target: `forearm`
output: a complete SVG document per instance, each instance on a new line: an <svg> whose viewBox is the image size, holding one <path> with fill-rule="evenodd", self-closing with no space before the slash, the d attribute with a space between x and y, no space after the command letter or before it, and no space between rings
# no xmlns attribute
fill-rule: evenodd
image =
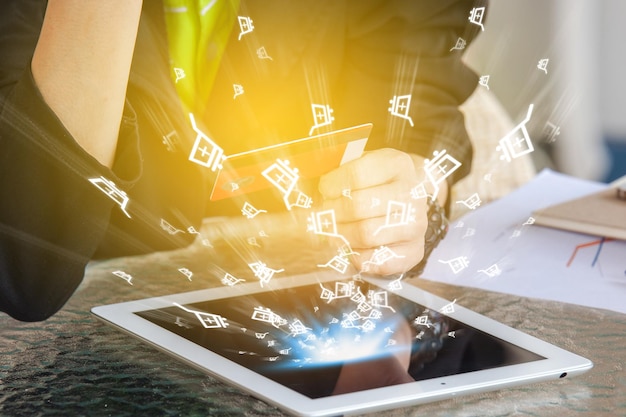
<svg viewBox="0 0 626 417"><path fill-rule="evenodd" d="M141 10L142 0L49 0L41 33L32 61L32 73L38 88L46 102L56 114L77 142L103 165L111 167L114 157L125 98L126 91Z"/></svg>

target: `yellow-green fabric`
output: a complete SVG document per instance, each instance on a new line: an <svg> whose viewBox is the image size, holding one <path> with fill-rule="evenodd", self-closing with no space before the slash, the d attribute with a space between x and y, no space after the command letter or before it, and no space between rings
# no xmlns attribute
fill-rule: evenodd
<svg viewBox="0 0 626 417"><path fill-rule="evenodd" d="M239 5L239 0L163 0L168 37L172 76L175 81L178 93L183 103L188 111L203 113L218 69L219 64L235 21Z"/></svg>

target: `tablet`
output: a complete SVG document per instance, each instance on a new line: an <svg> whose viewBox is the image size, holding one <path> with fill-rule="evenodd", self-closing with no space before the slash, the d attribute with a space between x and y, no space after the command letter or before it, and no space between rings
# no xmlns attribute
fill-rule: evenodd
<svg viewBox="0 0 626 417"><path fill-rule="evenodd" d="M227 156L223 162L213 187L210 199L214 201L246 194L271 187L272 183L262 175L271 165L279 161L288 165L287 170L292 171L299 178L306 179L318 177L362 155L372 128L372 124L365 124L344 129L240 153Z"/></svg>
<svg viewBox="0 0 626 417"><path fill-rule="evenodd" d="M92 308L98 318L209 374L295 415L308 416L329 416L368 412L411 405L528 383L571 376L589 370L593 364L588 360L464 308L455 301L445 300L399 280L392 281L359 275L348 278L327 271L268 281L262 287L259 282L236 283L225 279L223 287Z"/></svg>

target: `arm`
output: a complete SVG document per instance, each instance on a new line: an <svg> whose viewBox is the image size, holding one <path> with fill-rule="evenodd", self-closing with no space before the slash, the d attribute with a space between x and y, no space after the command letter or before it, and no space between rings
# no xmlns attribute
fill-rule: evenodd
<svg viewBox="0 0 626 417"><path fill-rule="evenodd" d="M475 89L478 83L478 76L462 62L462 51L450 50L460 36L469 44L480 31L479 27L470 23L468 19L471 10L485 1L445 0L435 2L406 0L365 0L361 2L350 2L346 65L343 69L341 99L335 109L335 114L350 115L350 124L357 124L365 119L375 125L367 148L376 149L390 147L431 159L434 151L447 150L449 154L463 164L449 179L449 186L470 173L472 150L459 107ZM410 104L407 115L412 120L395 116L390 111L392 97L410 95Z"/></svg>
<svg viewBox="0 0 626 417"><path fill-rule="evenodd" d="M79 144L102 164L111 167L115 152L135 41L142 4L142 0L109 0L105 1L83 0L49 0L44 21L32 61L32 71L34 79L44 99Z"/></svg>
<svg viewBox="0 0 626 417"><path fill-rule="evenodd" d="M114 202L93 186L87 179L104 176L123 186L123 182L107 166L115 147L124 101L125 83L121 81L109 91L102 80L82 73L88 66L89 57L98 47L95 34L77 33L80 17L95 16L96 7L102 7L102 13L109 12L107 3L114 3L123 9L127 1L101 2L91 1L71 2L74 8L65 8L63 1L51 1L45 20L46 2L39 0L8 0L3 3L0 19L0 118L0 231L0 310L18 319L30 321L43 320L59 310L82 280L85 266L98 246L108 225ZM126 41L132 48L135 22L126 21L104 19L111 28L104 31L110 34L114 29L130 36ZM99 136L92 135L104 114L114 128ZM102 40L100 53L110 54L116 59L122 59L111 43L108 51ZM122 77L130 63L121 61L115 76L98 74L103 77ZM133 140L131 129L122 128L126 140ZM114 67L112 58L100 58L101 63ZM85 55L81 58L79 44L81 40L85 42L82 49ZM38 53L31 70L31 61L36 48ZM61 13L67 13L68 28L63 27L66 22ZM45 33L39 38L41 26L46 26ZM97 22L90 21L92 27L97 28ZM118 27L116 22L127 26Z"/></svg>
<svg viewBox="0 0 626 417"><path fill-rule="evenodd" d="M472 151L459 107L477 86L477 76L462 63L460 53L449 50L461 36L469 43L478 31L467 22L470 10L477 5L470 1L380 1L372 0L351 4L355 8L347 13L353 18L349 28L348 57L342 84L344 95L336 113L353 114L353 123L363 120L373 121L375 127L369 145L374 150L359 160L343 166L323 178L319 185L327 207L336 210L340 230L360 255L354 258L356 265L362 267L380 246L390 247L397 256L380 265L374 264L369 272L388 274L408 271L423 259L425 234L428 223L425 199L412 199L410 190L425 179L424 164L426 158L432 158L434 151L445 151L462 164L447 180L439 184L438 203L445 207L449 187L470 172ZM392 227L385 227L389 200L415 209L414 220ZM388 109L392 96L410 95L411 99L407 117L395 117ZM341 189L352 189L352 200L341 198ZM382 202L376 205L371 203L377 198Z"/></svg>

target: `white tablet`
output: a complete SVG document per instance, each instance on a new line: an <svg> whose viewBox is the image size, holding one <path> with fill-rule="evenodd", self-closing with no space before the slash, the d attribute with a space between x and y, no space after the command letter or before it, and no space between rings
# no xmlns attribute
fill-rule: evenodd
<svg viewBox="0 0 626 417"><path fill-rule="evenodd" d="M295 415L310 416L329 416L368 412L444 399L460 395L498 389L527 383L560 378L585 372L594 365L588 360L476 313L403 282L360 276L347 279L326 271L264 282L242 283L225 278L223 287L98 307L91 310L97 317L205 372Z"/></svg>

